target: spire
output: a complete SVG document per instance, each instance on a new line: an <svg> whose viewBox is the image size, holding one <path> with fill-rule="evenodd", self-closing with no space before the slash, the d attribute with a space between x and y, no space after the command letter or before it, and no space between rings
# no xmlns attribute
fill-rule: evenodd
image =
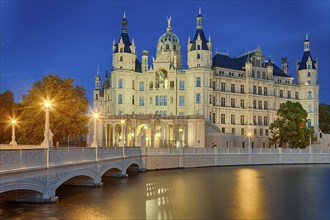
<svg viewBox="0 0 330 220"><path fill-rule="evenodd" d="M201 14L201 7L199 7L199 13L196 19L197 21L196 29L197 28L198 29L202 29L202 22L203 18Z"/></svg>
<svg viewBox="0 0 330 220"><path fill-rule="evenodd" d="M123 16L122 23L122 33L127 33L127 28L128 22L126 18L126 14L125 11Z"/></svg>
<svg viewBox="0 0 330 220"><path fill-rule="evenodd" d="M167 17L168 27L167 28L167 32L172 32L171 23L171 17Z"/></svg>
<svg viewBox="0 0 330 220"><path fill-rule="evenodd" d="M308 38L308 34L306 34L306 38L304 42L304 51L310 51L310 42Z"/></svg>
<svg viewBox="0 0 330 220"><path fill-rule="evenodd" d="M100 72L99 63L97 66L97 75L95 76L100 76Z"/></svg>

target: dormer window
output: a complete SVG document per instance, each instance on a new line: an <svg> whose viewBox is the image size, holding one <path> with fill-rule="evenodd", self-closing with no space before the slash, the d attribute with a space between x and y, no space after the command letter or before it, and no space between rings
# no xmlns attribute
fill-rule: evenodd
<svg viewBox="0 0 330 220"><path fill-rule="evenodd" d="M123 56L120 56L120 61L123 61Z"/></svg>
<svg viewBox="0 0 330 220"><path fill-rule="evenodd" d="M198 51L199 50L201 49L199 44L197 47Z"/></svg>
<svg viewBox="0 0 330 220"><path fill-rule="evenodd" d="M197 59L200 59L200 54L197 54Z"/></svg>
<svg viewBox="0 0 330 220"><path fill-rule="evenodd" d="M123 52L123 48L120 48L120 52L122 53Z"/></svg>
<svg viewBox="0 0 330 220"><path fill-rule="evenodd" d="M166 49L168 50L169 49L169 45L166 45Z"/></svg>

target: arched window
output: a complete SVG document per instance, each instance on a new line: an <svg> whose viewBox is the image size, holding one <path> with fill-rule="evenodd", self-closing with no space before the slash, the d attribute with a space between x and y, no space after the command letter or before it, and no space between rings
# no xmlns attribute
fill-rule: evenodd
<svg viewBox="0 0 330 220"><path fill-rule="evenodd" d="M119 79L118 84L118 88L122 88L123 86L123 79Z"/></svg>
<svg viewBox="0 0 330 220"><path fill-rule="evenodd" d="M169 45L167 43L166 47L167 51L169 49Z"/></svg>
<svg viewBox="0 0 330 220"><path fill-rule="evenodd" d="M260 79L260 73L261 72L257 71L257 78Z"/></svg>
<svg viewBox="0 0 330 220"><path fill-rule="evenodd" d="M262 74L262 79L266 79L266 73L264 71Z"/></svg>
<svg viewBox="0 0 330 220"><path fill-rule="evenodd" d="M252 75L253 79L255 77L255 73L253 69L252 71Z"/></svg>
<svg viewBox="0 0 330 220"><path fill-rule="evenodd" d="M153 87L153 81L150 81L149 84L149 89L152 89Z"/></svg>

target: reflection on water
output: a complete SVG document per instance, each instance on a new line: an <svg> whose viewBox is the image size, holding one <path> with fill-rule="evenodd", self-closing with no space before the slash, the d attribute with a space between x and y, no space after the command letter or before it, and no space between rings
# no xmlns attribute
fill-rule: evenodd
<svg viewBox="0 0 330 220"><path fill-rule="evenodd" d="M51 218L58 219L326 219L330 219L330 165L297 165L295 166L267 166L245 167L223 167L194 169L172 170L131 174L126 178L103 178L103 187L95 188L61 186L57 192L60 199L59 204L47 204L5 203L0 204L0 219L47 219Z"/></svg>
<svg viewBox="0 0 330 220"><path fill-rule="evenodd" d="M236 218L249 219L265 219L264 206L264 190L260 178L260 171L252 168L241 168L236 173L238 179L237 180L236 188L234 194L237 199L237 207L234 209L237 210L233 213Z"/></svg>

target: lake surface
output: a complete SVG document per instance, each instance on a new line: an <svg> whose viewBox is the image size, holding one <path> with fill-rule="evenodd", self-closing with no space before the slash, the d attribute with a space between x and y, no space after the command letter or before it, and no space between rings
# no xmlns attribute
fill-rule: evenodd
<svg viewBox="0 0 330 220"><path fill-rule="evenodd" d="M104 186L97 188L62 186L58 189L59 202L54 204L0 203L0 219L12 218L17 219L326 219L330 219L330 165L276 165L274 166L224 167L166 170L143 173L130 173L127 178L103 178Z"/></svg>

